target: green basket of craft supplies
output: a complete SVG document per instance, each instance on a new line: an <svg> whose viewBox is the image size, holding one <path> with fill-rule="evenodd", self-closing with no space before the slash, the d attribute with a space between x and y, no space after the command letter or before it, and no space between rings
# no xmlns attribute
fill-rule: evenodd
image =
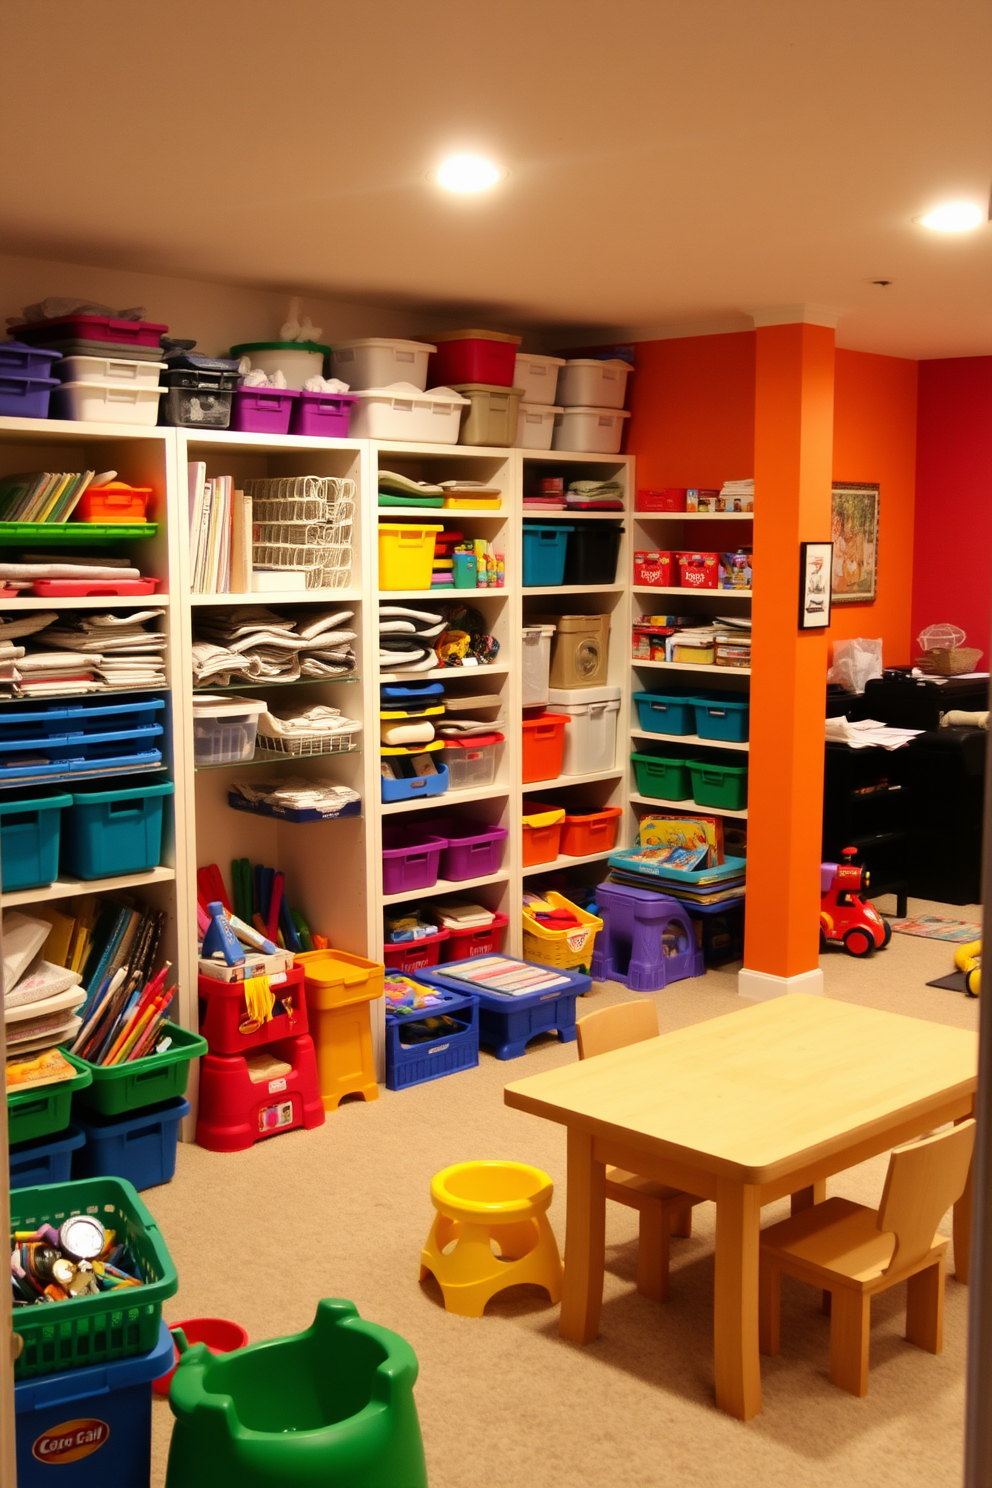
<svg viewBox="0 0 992 1488"><path fill-rule="evenodd" d="M92 1080L79 1094L79 1104L104 1115L119 1115L186 1094L190 1062L208 1052L208 1042L198 1034L167 1021L160 1030L172 1038L171 1047L164 1052L107 1067L80 1061L91 1072Z"/></svg>
<svg viewBox="0 0 992 1488"><path fill-rule="evenodd" d="M33 522L0 522L0 544L14 543L18 544L41 542L46 545L67 543L74 545L91 546L105 543L154 537L159 529L156 522L107 524L103 523L65 522L34 523Z"/></svg>
<svg viewBox="0 0 992 1488"><path fill-rule="evenodd" d="M92 1078L91 1069L82 1060L62 1048L59 1052L77 1071L75 1077L49 1086L16 1088L7 1091L8 1137L10 1145L35 1140L64 1131L70 1124L72 1095L90 1085Z"/></svg>
<svg viewBox="0 0 992 1488"><path fill-rule="evenodd" d="M693 797L697 805L714 807L726 810L744 810L747 805L747 786L748 766L718 764L710 761L692 760L689 764L693 789Z"/></svg>
<svg viewBox="0 0 992 1488"><path fill-rule="evenodd" d="M12 1190L10 1197L11 1231L32 1232L45 1223L57 1229L74 1214L92 1214L126 1246L129 1263L143 1281L142 1287L128 1287L47 1304L15 1308L13 1327L24 1343L14 1366L15 1379L26 1379L112 1361L150 1351L158 1341L163 1301L178 1291L177 1272L157 1225L131 1184L118 1178L104 1177Z"/></svg>

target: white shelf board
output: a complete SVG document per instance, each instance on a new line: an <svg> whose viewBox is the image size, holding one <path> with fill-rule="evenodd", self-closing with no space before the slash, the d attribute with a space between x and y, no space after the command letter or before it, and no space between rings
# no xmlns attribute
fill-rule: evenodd
<svg viewBox="0 0 992 1488"><path fill-rule="evenodd" d="M623 767L616 768L583 774L571 775L561 775L557 778L531 783L525 782L522 787L524 794L528 796L540 791L561 788L617 778L623 774Z"/></svg>
<svg viewBox="0 0 992 1488"><path fill-rule="evenodd" d="M701 596L721 601L726 598L742 598L750 600L753 595L753 591L749 589L695 589L678 586L641 586L633 585L632 592L636 594L655 594L672 595L680 597L693 596Z"/></svg>
<svg viewBox="0 0 992 1488"><path fill-rule="evenodd" d="M154 594L142 596L86 596L16 597L0 596L0 609L36 611L122 608L168 607L171 597L167 594Z"/></svg>
<svg viewBox="0 0 992 1488"><path fill-rule="evenodd" d="M568 463L614 464L619 467L631 465L634 456L622 454L605 454L597 452L590 452L559 450L550 450L546 451L524 448L520 450L525 464L529 462L558 464Z"/></svg>
<svg viewBox="0 0 992 1488"><path fill-rule="evenodd" d="M378 469L389 469L389 463L383 464L383 456L387 461L396 457L403 458L410 455L426 455L441 458L456 458L462 460L476 458L507 460L514 451L509 447L492 447L442 443L404 443L380 440L372 442L378 461Z"/></svg>
<svg viewBox="0 0 992 1488"><path fill-rule="evenodd" d="M533 587L525 586L522 591L524 597L586 594L622 592L625 588L624 584L615 583L613 584L574 585L541 586Z"/></svg>
<svg viewBox="0 0 992 1488"><path fill-rule="evenodd" d="M562 854L549 862L522 867L522 875L525 877L606 860L616 849L612 848L605 851L583 856L570 856Z"/></svg>
<svg viewBox="0 0 992 1488"><path fill-rule="evenodd" d="M0 433L31 436L29 440L19 442L49 443L55 440L83 440L91 438L123 440L136 439L149 439L161 442L173 434L172 427L155 425L145 426L48 418L34 419L11 417L0 417Z"/></svg>
<svg viewBox="0 0 992 1488"><path fill-rule="evenodd" d="M598 520L621 521L630 514L623 509L618 509L607 511L579 512L563 507L558 509L549 507L542 510L524 507L522 513L523 520L547 520L556 522L564 520L570 522L577 520Z"/></svg>
<svg viewBox="0 0 992 1488"><path fill-rule="evenodd" d="M348 451L358 454L363 446L363 441L355 439L333 439L325 437L242 432L231 430L215 430L184 428L188 450L203 445L215 445L228 450L281 450Z"/></svg>
<svg viewBox="0 0 992 1488"><path fill-rule="evenodd" d="M684 672L705 673L709 675L723 676L727 675L738 676L751 676L751 668L729 667L718 667L713 664L692 664L661 661L640 660L631 658L631 666L637 669L654 669L675 670Z"/></svg>
<svg viewBox="0 0 992 1488"><path fill-rule="evenodd" d="M683 735L651 732L639 729L630 729L631 739L642 739L649 742L661 740L685 745L748 752L750 747L748 742L721 741L704 738L695 733Z"/></svg>
<svg viewBox="0 0 992 1488"><path fill-rule="evenodd" d="M490 785L457 790L450 790L441 794L412 800L406 800L381 804L381 815L390 815L439 807L447 807L469 801L502 798L509 794L510 788L507 784L494 783Z"/></svg>
<svg viewBox="0 0 992 1488"><path fill-rule="evenodd" d="M424 680L452 679L505 674L511 670L507 664L496 663L475 667L436 667L420 671L382 671L379 675L379 683L395 683L418 682Z"/></svg>
<svg viewBox="0 0 992 1488"><path fill-rule="evenodd" d="M460 881L451 881L440 879L432 886L423 889L382 895L383 904L401 903L453 892L470 890L490 884L508 881L509 869L502 869L496 873Z"/></svg>
<svg viewBox="0 0 992 1488"><path fill-rule="evenodd" d="M270 591L253 591L245 593L190 594L190 603L194 606L214 606L252 604L261 605L296 603L354 602L362 598L362 591L358 588L347 589Z"/></svg>
<svg viewBox="0 0 992 1488"><path fill-rule="evenodd" d="M745 521L753 521L754 512L728 513L672 512L652 512L635 510L633 514L634 519L638 521L654 521L658 520L683 521L738 522Z"/></svg>
<svg viewBox="0 0 992 1488"><path fill-rule="evenodd" d="M631 791L629 798L631 804L643 805L666 812L676 811L689 815L699 813L739 819L746 819L748 815L747 809L733 810L698 804L693 800L672 801L647 797Z"/></svg>
<svg viewBox="0 0 992 1488"><path fill-rule="evenodd" d="M62 899L84 894L101 893L106 891L135 888L151 884L175 880L175 870L167 867L157 867L142 873L115 876L91 880L60 879L45 887L13 891L0 895L0 906L5 908L14 906Z"/></svg>
<svg viewBox="0 0 992 1488"><path fill-rule="evenodd" d="M442 518L452 520L464 517L483 518L499 521L506 520L510 514L506 507L494 508L452 508L407 506L399 507L386 507L378 506L377 511L379 519L389 521L402 520L409 516L423 516L438 520Z"/></svg>
<svg viewBox="0 0 992 1488"><path fill-rule="evenodd" d="M436 589L396 590L379 590L377 596L380 602L387 603L399 600L410 600L449 601L454 598L462 599L471 595L473 602L479 599L506 597L513 594L513 586L464 589L451 586Z"/></svg>

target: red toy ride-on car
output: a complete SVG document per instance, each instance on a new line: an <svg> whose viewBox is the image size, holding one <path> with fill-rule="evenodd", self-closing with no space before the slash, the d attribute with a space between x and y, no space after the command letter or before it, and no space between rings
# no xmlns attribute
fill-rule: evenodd
<svg viewBox="0 0 992 1488"><path fill-rule="evenodd" d="M820 915L821 943L841 942L850 955L862 957L887 946L891 937L891 927L871 904L861 897L869 888L869 871L853 861L857 849L850 847L843 849L844 863L821 863L821 906Z"/></svg>

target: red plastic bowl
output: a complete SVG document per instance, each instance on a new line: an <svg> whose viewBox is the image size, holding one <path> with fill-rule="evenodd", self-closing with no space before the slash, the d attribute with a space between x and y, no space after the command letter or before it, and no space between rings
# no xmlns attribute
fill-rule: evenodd
<svg viewBox="0 0 992 1488"><path fill-rule="evenodd" d="M248 1333L239 1325L231 1321L217 1318L197 1318L168 1325L173 1330L181 1328L189 1344L204 1343L212 1354L231 1352L248 1344ZM176 1363L168 1373L153 1381L153 1391L159 1395L168 1395L172 1377L178 1364L178 1350L176 1350Z"/></svg>

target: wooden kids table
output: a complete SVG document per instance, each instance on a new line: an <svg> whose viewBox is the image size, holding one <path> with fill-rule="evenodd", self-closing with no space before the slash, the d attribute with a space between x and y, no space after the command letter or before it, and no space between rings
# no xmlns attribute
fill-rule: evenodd
<svg viewBox="0 0 992 1488"><path fill-rule="evenodd" d="M794 1212L824 1198L826 1178L934 1128L971 1115L977 1078L977 1034L808 994L793 993L594 1058L514 1082L505 1088L506 1104L567 1126L567 1231L560 1336L577 1343L591 1342L600 1328L605 1242L605 1165L612 1164L716 1201L714 1339L716 1404L744 1421L762 1409L758 1335L758 1242L761 1206L791 1194ZM968 1280L971 1185L953 1211L956 1276Z"/></svg>

